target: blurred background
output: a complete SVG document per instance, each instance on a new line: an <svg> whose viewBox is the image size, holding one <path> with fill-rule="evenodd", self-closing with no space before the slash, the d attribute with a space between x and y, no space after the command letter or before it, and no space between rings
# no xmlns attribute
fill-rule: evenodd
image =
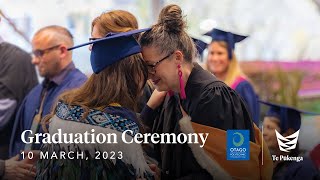
<svg viewBox="0 0 320 180"><path fill-rule="evenodd" d="M90 36L91 21L102 12L114 9L124 9L134 14L138 19L140 28L148 27L157 21L158 14L163 6L173 3L181 5L187 20L189 34L206 42L211 41L203 36L203 33L216 27L242 35L250 35L247 39L237 45L235 51L244 72L251 80L261 99L285 104L309 111L320 112L320 0L224 0L204 0L200 1L178 0L70 0L0 0L0 13L2 20L0 27L0 35L3 39L31 52L30 40L36 30L44 26L56 24L64 26L71 30L75 38L75 44L86 42ZM320 142L320 116L313 117L303 117L302 129L299 141L302 148L309 149ZM88 48L80 48L74 51L74 61L77 67L88 75L92 73L89 58L90 54ZM263 107L261 115L266 111Z"/></svg>

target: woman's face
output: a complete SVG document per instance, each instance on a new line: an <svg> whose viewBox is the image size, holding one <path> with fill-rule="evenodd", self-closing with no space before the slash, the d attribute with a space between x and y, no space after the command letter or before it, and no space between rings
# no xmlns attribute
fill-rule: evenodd
<svg viewBox="0 0 320 180"><path fill-rule="evenodd" d="M227 72L230 62L229 58L228 57L228 53L227 49L217 42L212 42L208 47L207 66L208 69L211 73L216 74L222 74Z"/></svg>
<svg viewBox="0 0 320 180"><path fill-rule="evenodd" d="M178 88L179 86L178 73L178 69L177 67L179 63L175 60L175 54L173 50L173 52L168 54L162 54L157 52L160 52L157 48L150 46L146 47L142 47L142 54L144 59L148 66L149 73L149 77L148 77L153 83L158 91L163 91L174 90Z"/></svg>
<svg viewBox="0 0 320 180"><path fill-rule="evenodd" d="M265 141L267 145L270 150L274 149L278 149L277 137L276 136L275 130L277 130L279 133L281 130L278 124L279 124L279 120L275 118L271 117L265 117L263 123L263 136Z"/></svg>
<svg viewBox="0 0 320 180"><path fill-rule="evenodd" d="M89 39L93 40L98 39L103 37L99 31L99 25L94 25L92 29L91 36L91 38ZM92 44L89 45L89 49L91 52L92 48Z"/></svg>

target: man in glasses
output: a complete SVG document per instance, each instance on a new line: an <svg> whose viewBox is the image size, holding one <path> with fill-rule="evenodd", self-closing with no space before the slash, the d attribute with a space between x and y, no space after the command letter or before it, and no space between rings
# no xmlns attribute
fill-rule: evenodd
<svg viewBox="0 0 320 180"><path fill-rule="evenodd" d="M52 107L57 97L66 90L80 87L85 82L87 78L84 74L77 69L72 61L72 51L67 51L68 48L73 46L73 38L70 32L66 28L59 26L47 26L36 32L32 40L32 52L33 56L32 63L37 67L40 76L44 77L44 81L33 89L31 91L23 101L16 115L15 121L10 143L10 157L14 156L22 150L28 151L33 150L38 150L41 145L24 144L21 139L21 133L25 130L30 130L34 133L26 134L26 138L31 138L34 134L39 132L43 133L43 130L41 126L44 116L50 113Z"/></svg>

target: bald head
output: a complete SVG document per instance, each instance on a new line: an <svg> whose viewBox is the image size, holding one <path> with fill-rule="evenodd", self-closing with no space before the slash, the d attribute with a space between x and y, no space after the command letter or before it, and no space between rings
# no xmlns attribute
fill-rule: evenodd
<svg viewBox="0 0 320 180"><path fill-rule="evenodd" d="M63 27L61 26L53 25L51 26L47 26L40 29L35 33L34 38L37 37L42 36L45 40L49 40L55 43L63 43L68 46L71 47L74 45L73 41L73 37L70 31Z"/></svg>

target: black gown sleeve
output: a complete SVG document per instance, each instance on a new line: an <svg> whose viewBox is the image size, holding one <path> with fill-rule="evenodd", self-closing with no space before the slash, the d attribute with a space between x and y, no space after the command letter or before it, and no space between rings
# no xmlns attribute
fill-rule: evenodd
<svg viewBox="0 0 320 180"><path fill-rule="evenodd" d="M153 90L152 86L151 88L150 85L147 83L146 83L143 90L143 93L139 100L138 105L138 113L141 113L144 108L146 105L148 101L152 94Z"/></svg>
<svg viewBox="0 0 320 180"><path fill-rule="evenodd" d="M149 127L147 128L152 128L153 126L154 121L157 115L158 115L158 111L151 108L146 104L144 108L142 110L140 114L140 117L143 123L143 125Z"/></svg>
<svg viewBox="0 0 320 180"><path fill-rule="evenodd" d="M255 142L254 137L252 120L246 107L243 101L240 97L234 90L227 86L223 82L217 81L204 88L198 99L195 100L196 104L190 109L192 121L201 124L217 128L224 130L233 129L249 129L250 133L250 141Z"/></svg>

